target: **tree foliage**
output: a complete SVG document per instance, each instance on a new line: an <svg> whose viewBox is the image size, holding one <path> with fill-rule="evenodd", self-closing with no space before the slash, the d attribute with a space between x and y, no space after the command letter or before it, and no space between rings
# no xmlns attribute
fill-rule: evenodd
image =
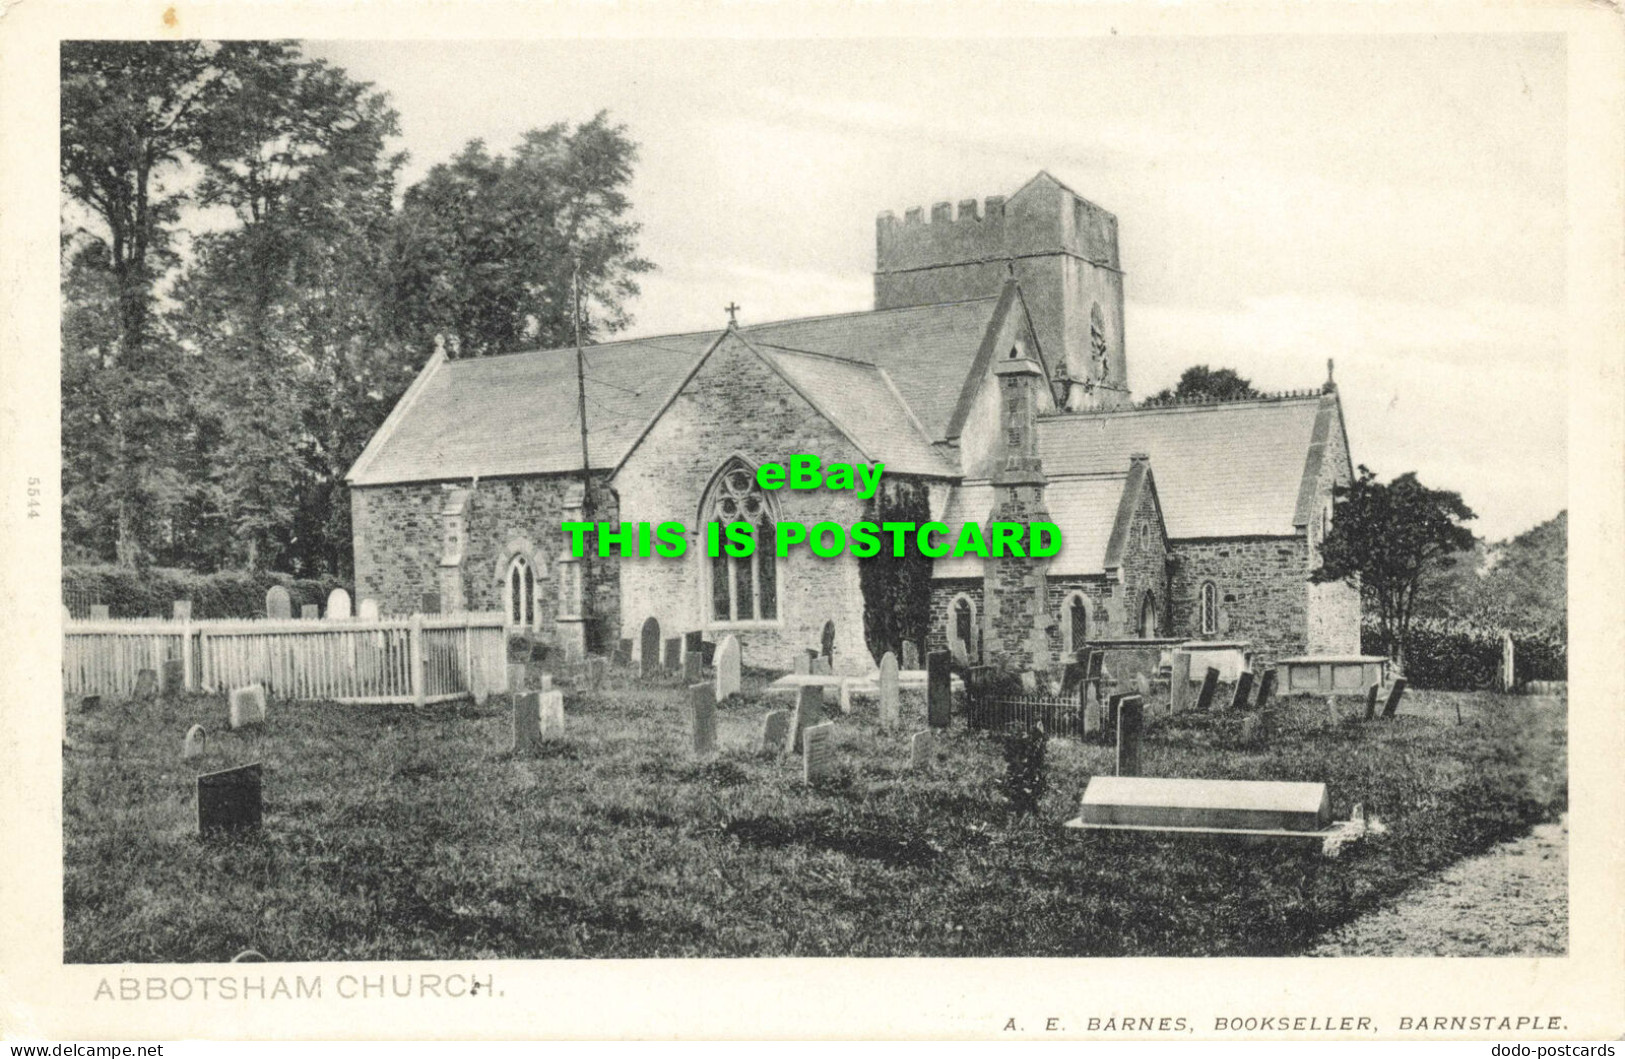
<svg viewBox="0 0 1625 1059"><path fill-rule="evenodd" d="M910 640L923 645L930 622L932 560L921 553L914 537L909 535L904 556L895 556L884 548L875 556L858 560L860 588L864 603L864 632L866 645L877 661L887 650L901 656L902 641ZM887 522L926 523L930 518L928 490L921 482L906 479L884 480L877 494L866 503L865 519L878 525Z"/></svg>
<svg viewBox="0 0 1625 1059"><path fill-rule="evenodd" d="M1172 390L1165 388L1150 399L1151 403L1171 403L1175 401L1203 399L1214 400L1235 400L1260 396L1249 381L1231 368L1212 369L1205 365L1196 365L1186 369L1181 375L1176 387Z"/></svg>
<svg viewBox="0 0 1625 1059"><path fill-rule="evenodd" d="M465 358L510 352L522 348L565 346L574 341L572 274L577 262L585 312L584 339L591 340L618 331L630 322L626 303L640 292L635 277L653 267L635 253L639 224L629 219L631 205L626 193L638 150L625 131L601 113L573 129L563 123L528 132L510 156L492 155L481 140L471 141L454 160L433 167L424 179L407 191L397 227L393 263L397 331L415 343L430 346L438 336L452 355Z"/></svg>
<svg viewBox="0 0 1625 1059"><path fill-rule="evenodd" d="M1310 575L1314 582L1345 581L1360 587L1367 609L1375 614L1387 651L1403 665L1419 585L1426 573L1454 563L1453 554L1473 549L1475 537L1463 523L1476 517L1457 493L1423 486L1412 471L1381 484L1370 469L1362 465L1353 484L1335 487L1332 525L1320 545L1320 566Z"/></svg>

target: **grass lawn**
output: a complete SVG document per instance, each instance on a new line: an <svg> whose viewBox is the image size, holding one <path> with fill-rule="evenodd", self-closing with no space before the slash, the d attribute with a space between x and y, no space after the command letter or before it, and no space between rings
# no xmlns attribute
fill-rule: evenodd
<svg viewBox="0 0 1625 1059"><path fill-rule="evenodd" d="M756 750L764 704L789 700L754 692L719 709L720 755L702 763L688 753L683 689L636 684L614 671L601 694L567 694L568 738L531 757L510 755L507 700L422 709L273 702L265 729L225 732L225 702L202 696L69 710L75 749L65 750L65 959L69 962L222 961L251 946L274 960L737 956L966 956L1287 955L1443 866L1526 831L1567 807L1564 705L1492 694L1408 693L1396 721L1329 723L1322 698L1284 702L1264 747L1241 748L1238 717L1215 713L1148 722L1141 769L1151 775L1327 781L1338 820L1361 801L1392 829L1331 859L1289 847L1064 831L1089 776L1112 770L1108 746L1055 739L1048 748L1049 791L1037 817L1014 817L999 790L1004 761L994 737L954 727L928 773L908 772L908 735L923 726L923 702L905 697L905 729L881 732L870 700L836 726L843 775L827 790L804 789L798 764ZM265 762L265 829L255 836L203 843L195 836L194 775L255 760ZM182 735L194 721L211 729L210 753L199 763L181 760Z"/></svg>

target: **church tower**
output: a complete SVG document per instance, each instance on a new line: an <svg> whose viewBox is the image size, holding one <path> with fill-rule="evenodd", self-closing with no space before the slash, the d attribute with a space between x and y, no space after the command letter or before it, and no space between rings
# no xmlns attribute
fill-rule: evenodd
<svg viewBox="0 0 1625 1059"><path fill-rule="evenodd" d="M932 207L929 224L921 208L908 209L901 222L890 210L878 216L874 308L883 309L996 296L1012 274L1020 283L1037 337L1054 376L1064 376L1069 410L1118 407L1131 403L1123 334L1123 275L1119 262L1116 217L1081 197L1047 173L1040 173L1012 196L963 200L957 208L945 201Z"/></svg>

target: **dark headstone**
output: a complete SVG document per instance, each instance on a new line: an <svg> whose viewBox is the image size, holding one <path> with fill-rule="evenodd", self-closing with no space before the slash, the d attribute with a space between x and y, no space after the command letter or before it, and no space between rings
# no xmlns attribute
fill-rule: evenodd
<svg viewBox="0 0 1625 1059"><path fill-rule="evenodd" d="M80 705L82 711L87 712L97 709L101 706L101 695L88 695L81 698Z"/></svg>
<svg viewBox="0 0 1625 1059"><path fill-rule="evenodd" d="M684 652L683 658L683 671L685 680L691 683L700 680L702 673L702 659L698 650Z"/></svg>
<svg viewBox="0 0 1625 1059"><path fill-rule="evenodd" d="M945 651L929 652L926 659L928 723L932 728L945 728L949 726L951 715L951 684L950 665L951 655Z"/></svg>
<svg viewBox="0 0 1625 1059"><path fill-rule="evenodd" d="M1396 679L1391 687L1383 709L1383 717L1388 720L1395 716L1407 684L1407 679L1402 677Z"/></svg>
<svg viewBox="0 0 1625 1059"><path fill-rule="evenodd" d="M1104 651L1100 649L1091 649L1088 653L1086 662L1087 668L1085 680L1099 681L1103 677L1104 669Z"/></svg>
<svg viewBox="0 0 1625 1059"><path fill-rule="evenodd" d="M691 720L692 750L697 755L707 755L716 750L716 722L714 689L710 683L697 683L689 686L689 701Z"/></svg>
<svg viewBox="0 0 1625 1059"><path fill-rule="evenodd" d="M245 829L258 829L262 822L262 764L257 763L198 776L196 781L198 834L204 837Z"/></svg>
<svg viewBox="0 0 1625 1059"><path fill-rule="evenodd" d="M681 637L672 637L664 639L663 668L670 673L675 673L681 671L681 653L683 641Z"/></svg>
<svg viewBox="0 0 1625 1059"><path fill-rule="evenodd" d="M1373 720L1376 714L1378 700L1380 693L1380 683L1374 682L1367 688L1364 718L1367 722Z"/></svg>
<svg viewBox="0 0 1625 1059"><path fill-rule="evenodd" d="M1105 727L1110 732L1115 732L1118 726L1119 710L1122 700L1129 696L1125 693L1109 695L1104 716Z"/></svg>
<svg viewBox="0 0 1625 1059"><path fill-rule="evenodd" d="M156 670L150 669L142 669L138 671L137 679L133 695L134 701L148 701L156 697L158 690L158 675Z"/></svg>
<svg viewBox="0 0 1625 1059"><path fill-rule="evenodd" d="M1244 712L1248 709L1248 702L1254 675L1250 670L1242 670L1238 677L1230 707L1231 711Z"/></svg>
<svg viewBox="0 0 1625 1059"><path fill-rule="evenodd" d="M639 675L646 678L656 674L659 664L659 655L661 644L660 626L658 620L651 616L644 622L640 632L639 645Z"/></svg>
<svg viewBox="0 0 1625 1059"><path fill-rule="evenodd" d="M1140 772L1140 742L1143 725L1143 700L1137 695L1122 696L1117 706L1116 730L1117 736L1116 776L1138 776Z"/></svg>
<svg viewBox="0 0 1625 1059"><path fill-rule="evenodd" d="M1267 708L1273 696L1277 686L1278 674L1277 669L1272 667L1265 670L1260 681L1255 710L1261 713Z"/></svg>
<svg viewBox="0 0 1625 1059"><path fill-rule="evenodd" d="M762 731L762 749L782 754L786 751L792 724L792 712L787 710L775 710L764 715Z"/></svg>
<svg viewBox="0 0 1625 1059"><path fill-rule="evenodd" d="M172 694L184 691L185 679L185 665L183 659L165 659L162 665L162 688L164 692Z"/></svg>
<svg viewBox="0 0 1625 1059"><path fill-rule="evenodd" d="M588 657L586 661L586 680L588 688L596 691L602 687L607 671L607 661L602 656L594 655Z"/></svg>
<svg viewBox="0 0 1625 1059"><path fill-rule="evenodd" d="M623 638L617 641L613 659L616 664L622 666L630 665L632 658L633 641L629 638Z"/></svg>
<svg viewBox="0 0 1625 1059"><path fill-rule="evenodd" d="M810 786L817 786L832 779L836 772L836 757L834 739L834 723L825 722L808 727L803 733L803 781Z"/></svg>
<svg viewBox="0 0 1625 1059"><path fill-rule="evenodd" d="M1191 654L1186 651L1174 651L1172 657L1170 684L1170 712L1175 714L1183 712L1188 708L1190 700L1190 674Z"/></svg>
<svg viewBox="0 0 1625 1059"><path fill-rule="evenodd" d="M318 620L320 617L320 608L315 604L303 604L301 607L301 620Z"/></svg>
<svg viewBox="0 0 1625 1059"><path fill-rule="evenodd" d="M1208 711L1211 707L1219 677L1219 672L1216 668L1207 667L1198 697L1196 707L1197 711Z"/></svg>
<svg viewBox="0 0 1625 1059"><path fill-rule="evenodd" d="M1059 693L1062 698L1067 698L1077 694L1083 682L1086 671L1086 664L1074 661L1066 664L1063 671L1060 691Z"/></svg>
<svg viewBox="0 0 1625 1059"><path fill-rule="evenodd" d="M700 647L700 654L704 666L709 667L713 666L717 645L714 641L702 640Z"/></svg>
<svg viewBox="0 0 1625 1059"><path fill-rule="evenodd" d="M522 753L533 749L541 742L540 692L513 691L511 698L512 724L512 750L516 753Z"/></svg>

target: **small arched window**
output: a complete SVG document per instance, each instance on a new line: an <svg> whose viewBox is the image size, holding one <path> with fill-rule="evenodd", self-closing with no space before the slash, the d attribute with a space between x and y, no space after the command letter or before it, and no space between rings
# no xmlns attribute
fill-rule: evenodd
<svg viewBox="0 0 1625 1059"><path fill-rule="evenodd" d="M1087 599L1083 593L1074 591L1066 598L1062 618L1063 652L1068 658L1084 648L1087 642Z"/></svg>
<svg viewBox="0 0 1625 1059"><path fill-rule="evenodd" d="M956 657L966 660L973 660L979 655L975 603L967 596L962 594L955 597L950 604L947 617L946 637L950 650Z"/></svg>
<svg viewBox="0 0 1625 1059"><path fill-rule="evenodd" d="M1218 592L1216 584L1210 580L1202 584L1199 597L1199 626L1202 634L1211 634L1216 632L1218 623Z"/></svg>
<svg viewBox="0 0 1625 1059"><path fill-rule="evenodd" d="M1156 603L1154 594L1149 589L1143 595L1139 621L1140 638L1155 638L1158 634L1158 627Z"/></svg>
<svg viewBox="0 0 1625 1059"><path fill-rule="evenodd" d="M772 508L769 499L757 483L755 470L737 458L725 465L715 478L702 505L702 520L727 525L745 521L755 528L758 545L751 556L731 557L724 552L709 560L711 620L717 622L777 620L777 577Z"/></svg>
<svg viewBox="0 0 1625 1059"><path fill-rule="evenodd" d="M536 586L535 575L530 563L525 557L517 555L510 561L504 580L504 609L510 626L532 629L536 627Z"/></svg>

